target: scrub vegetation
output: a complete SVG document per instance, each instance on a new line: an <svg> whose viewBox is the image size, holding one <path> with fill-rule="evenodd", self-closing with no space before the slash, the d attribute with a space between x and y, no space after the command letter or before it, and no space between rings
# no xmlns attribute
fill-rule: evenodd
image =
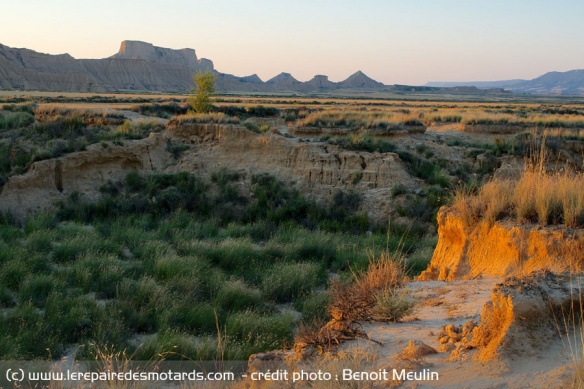
<svg viewBox="0 0 584 389"><path fill-rule="evenodd" d="M167 351L166 359L246 359L250 354L291 344L296 326L321 315L326 309L329 272L349 274L370 265L365 249L376 248L375 252L404 245L412 252L416 251L415 237L389 238L383 229L369 236L363 233L370 228L366 218L355 210L360 198L354 193L337 194L330 208L320 206L268 175L255 176L253 201L239 193L234 184L239 178L237 173L219 170L207 181L186 173L144 176L132 173L122 182L111 182L101 187L102 199L93 203L74 193L52 213L40 213L20 225L3 216L0 228L0 359L57 358L72 347L76 347L78 358L90 357L95 344L135 353L135 359L150 360ZM223 335L222 350L217 345L218 327ZM300 315L292 315L290 309L296 310Z"/></svg>

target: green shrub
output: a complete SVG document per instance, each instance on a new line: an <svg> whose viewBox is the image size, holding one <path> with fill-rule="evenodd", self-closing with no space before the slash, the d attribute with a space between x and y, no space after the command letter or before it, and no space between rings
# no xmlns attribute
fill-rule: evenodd
<svg viewBox="0 0 584 389"><path fill-rule="evenodd" d="M242 240L227 239L216 245L208 246L204 255L213 263L219 265L220 268L226 271L242 271L246 272L251 271L250 267L260 258L260 252L250 241Z"/></svg>
<svg viewBox="0 0 584 389"><path fill-rule="evenodd" d="M37 104L33 103L27 103L25 104L5 104L3 107L4 110L14 112L22 112L27 113L31 115L34 115L35 110L37 106Z"/></svg>
<svg viewBox="0 0 584 389"><path fill-rule="evenodd" d="M264 277L261 288L264 295L267 299L281 303L285 302L289 302L298 297L311 291L319 285L324 283L326 279L326 274L320 264L305 262L307 263L294 263L290 264L286 263L278 264L274 265Z"/></svg>
<svg viewBox="0 0 584 389"><path fill-rule="evenodd" d="M5 117L0 117L0 130L20 129L21 128L26 127L34 123L35 119L30 113L22 112L16 112L9 115Z"/></svg>
<svg viewBox="0 0 584 389"><path fill-rule="evenodd" d="M30 271L25 264L23 264L20 258L15 258L6 262L0 266L0 284L12 290L19 290L21 282L25 279L27 275Z"/></svg>
<svg viewBox="0 0 584 389"><path fill-rule="evenodd" d="M256 105L258 106L250 106L246 107L246 113L251 116L256 117L276 117L280 116L281 111L278 108L274 107L267 107L260 105Z"/></svg>
<svg viewBox="0 0 584 389"><path fill-rule="evenodd" d="M8 339L12 342L12 347L5 347L4 352L8 353L0 356L1 360L26 359L46 359L54 355L61 355L64 350L63 343L61 343L56 333L49 327L50 323L45 322L43 313L35 307L29 302L25 302L0 317L0 339Z"/></svg>
<svg viewBox="0 0 584 389"><path fill-rule="evenodd" d="M221 353L217 348L217 344L216 340L210 337L197 338L180 332L170 331L156 333L156 335L148 338L142 345L137 348L134 358L135 360L150 361L163 359L166 360L185 360L200 361L221 360Z"/></svg>
<svg viewBox="0 0 584 389"><path fill-rule="evenodd" d="M13 292L9 289L4 286L0 286L0 309L5 308L10 308L15 306L16 304Z"/></svg>
<svg viewBox="0 0 584 389"><path fill-rule="evenodd" d="M254 346L256 352L271 350L279 348L287 342L292 341L292 332L295 323L293 317L287 314L279 314L270 316L250 311L246 311L230 315L225 325L225 332L227 337L237 339Z"/></svg>
<svg viewBox="0 0 584 389"><path fill-rule="evenodd" d="M396 322L413 313L415 305L415 301L413 301L408 291L403 289L396 289L388 288L379 292L374 296L375 300L374 315L375 319L385 321Z"/></svg>
<svg viewBox="0 0 584 389"><path fill-rule="evenodd" d="M256 133L261 133L260 128L256 123L247 120L242 123L249 131Z"/></svg>
<svg viewBox="0 0 584 389"><path fill-rule="evenodd" d="M53 292L61 291L65 286L54 277L55 276L50 275L38 274L40 275L31 275L23 280L19 292L19 301L31 301L36 307L44 307L48 296Z"/></svg>
<svg viewBox="0 0 584 389"><path fill-rule="evenodd" d="M44 320L52 331L65 346L70 343L80 342L91 337L93 332L95 323L102 318L102 310L94 298L87 296L68 296L58 292L52 292L47 299Z"/></svg>
<svg viewBox="0 0 584 389"><path fill-rule="evenodd" d="M238 172L232 171L224 167L223 167L218 170L214 171L211 175L211 181L222 187L232 182L239 181L240 175Z"/></svg>
<svg viewBox="0 0 584 389"><path fill-rule="evenodd" d="M138 332L144 332L148 333L155 332L158 328L160 312L171 302L166 289L160 285L153 279L149 277L143 277L137 281L126 279L121 280L117 286L116 291L116 303L121 309L121 316L125 318L131 328Z"/></svg>
<svg viewBox="0 0 584 389"><path fill-rule="evenodd" d="M373 152L385 153L390 152L394 152L398 149L394 144L384 140L368 136L344 136L346 137L330 138L321 138L321 141L326 141L331 144L337 145L349 150Z"/></svg>
<svg viewBox="0 0 584 389"><path fill-rule="evenodd" d="M396 197L408 193L408 190L406 186L400 183L399 183L397 184L391 188L391 195L392 197Z"/></svg>
<svg viewBox="0 0 584 389"><path fill-rule="evenodd" d="M219 291L214 301L218 306L227 311L237 311L258 307L262 304L261 295L260 291L255 288L251 288L245 284L242 280L234 279L236 280L231 280L225 283Z"/></svg>
<svg viewBox="0 0 584 389"><path fill-rule="evenodd" d="M328 264L335 260L338 252L337 251L336 243L331 239L326 239L326 235L325 237L318 237L321 239L309 239L301 241L292 253L293 258L297 261L316 261Z"/></svg>
<svg viewBox="0 0 584 389"><path fill-rule="evenodd" d="M216 315L217 309L207 303L201 303L193 305L191 301L176 305L166 311L165 324L169 329L180 331L187 331L196 335L215 335L217 331Z"/></svg>
<svg viewBox="0 0 584 389"><path fill-rule="evenodd" d="M159 104L155 103L151 104L142 104L131 107L131 110L139 113L146 116L153 116L168 119L175 115L182 115L187 113L188 109L187 107L173 102L167 104Z"/></svg>
<svg viewBox="0 0 584 389"><path fill-rule="evenodd" d="M306 323L316 320L325 320L327 316L328 299L329 299L328 293L320 291L314 291L305 296L301 296L294 301L294 308L302 313L302 321Z"/></svg>
<svg viewBox="0 0 584 389"><path fill-rule="evenodd" d="M178 141L174 141L169 139L167 144L166 151L167 151L172 155L174 159L179 159L182 154L182 153L190 148L190 146L184 143Z"/></svg>
<svg viewBox="0 0 584 389"><path fill-rule="evenodd" d="M180 278L188 276L193 276L198 278L198 276L207 272L209 267L206 261L198 257L193 256L185 257L172 254L167 254L159 257L156 261L154 270L157 280L167 281L176 278Z"/></svg>

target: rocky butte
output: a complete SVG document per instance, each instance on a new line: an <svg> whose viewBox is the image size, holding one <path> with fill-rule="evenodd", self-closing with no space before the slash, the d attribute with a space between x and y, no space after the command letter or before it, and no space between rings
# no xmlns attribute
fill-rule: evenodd
<svg viewBox="0 0 584 389"><path fill-rule="evenodd" d="M214 70L213 63L206 59L198 59L194 49L175 50L157 47L145 42L135 41L123 41L118 53L108 58L100 59L76 59L68 54L56 55L43 54L27 49L17 49L0 45L0 89L67 91L84 92L106 92L139 90L167 92L188 91L192 84L192 74L197 71Z"/></svg>

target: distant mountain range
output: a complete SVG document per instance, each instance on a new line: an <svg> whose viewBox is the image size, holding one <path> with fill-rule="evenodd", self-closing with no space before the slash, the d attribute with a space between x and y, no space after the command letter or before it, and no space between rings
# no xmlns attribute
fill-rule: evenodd
<svg viewBox="0 0 584 389"><path fill-rule="evenodd" d="M282 73L264 82L255 74L243 77L217 72L211 60L198 58L194 49L177 50L158 47L142 41L123 41L118 52L110 57L102 59L76 59L68 54L54 55L40 53L27 49L12 48L0 44L0 90L34 90L88 92L122 92L126 91L187 92L193 87L192 75L197 71L212 71L216 73L216 89L221 92L286 92L313 93L333 91L374 91L378 92L476 94L504 93L508 90L525 93L584 94L584 70L561 73L549 73L532 81L516 80L485 83L430 83L425 86L385 85L358 71L341 82L331 82L326 75L316 75L309 81L301 82L288 73Z"/></svg>
<svg viewBox="0 0 584 389"><path fill-rule="evenodd" d="M584 95L584 69L579 70L574 70L563 72L549 72L541 76L531 80L525 80L519 79L499 81L485 82L429 82L425 86L434 87L474 86L480 89L501 88L511 91L514 93L539 94L572 95Z"/></svg>
<svg viewBox="0 0 584 389"><path fill-rule="evenodd" d="M176 50L158 47L146 42L134 41L123 41L117 54L103 59L76 59L68 54L56 55L43 54L27 49L12 48L0 44L0 89L9 90L33 90L99 92L134 91L187 92L193 87L192 75L197 71L212 71L217 74L216 87L218 91L268 92L285 91L309 92L343 89L377 90L388 87L358 71L345 80L337 83L329 81L327 76L319 75L306 82L300 82L288 73L282 73L264 83L257 75L241 77L218 72L214 68L213 62L207 59L199 59L193 49Z"/></svg>

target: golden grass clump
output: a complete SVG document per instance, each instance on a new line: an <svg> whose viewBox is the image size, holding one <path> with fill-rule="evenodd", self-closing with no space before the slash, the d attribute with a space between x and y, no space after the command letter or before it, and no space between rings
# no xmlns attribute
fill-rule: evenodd
<svg viewBox="0 0 584 389"><path fill-rule="evenodd" d="M512 195L513 203L512 203L518 222L529 221L533 218L535 212L535 190L537 187L538 182L536 173L531 171L525 171L519 180L515 185Z"/></svg>
<svg viewBox="0 0 584 389"><path fill-rule="evenodd" d="M403 295L392 292L402 287L404 282L407 278L404 261L401 256L392 255L384 250L377 259L371 254L369 258L368 270L361 274L354 274L353 282L332 281L329 291L330 295L329 311L334 320L371 320L377 317L375 313L375 308L382 295L386 292L386 298L382 300L387 302L387 296L391 295L397 299L403 300ZM401 316L393 318L397 321Z"/></svg>
<svg viewBox="0 0 584 389"><path fill-rule="evenodd" d="M355 282L361 293L370 295L382 290L390 288L392 289L401 287L406 277L404 264L402 256L397 255L393 256L387 251L383 251L377 260L371 252L369 258L369 265L367 271L361 275L355 276Z"/></svg>
<svg viewBox="0 0 584 389"><path fill-rule="evenodd" d="M169 120L169 124L181 125L185 124L200 123L233 124L239 124L240 120L235 117L229 116L221 112L211 112L209 113L192 113L181 115L174 116Z"/></svg>
<svg viewBox="0 0 584 389"><path fill-rule="evenodd" d="M505 180L500 180L498 181L489 181L480 189L479 201L484 207L484 219L491 225L503 215L504 215L510 205L511 197L511 189L513 185L511 181Z"/></svg>
<svg viewBox="0 0 584 389"><path fill-rule="evenodd" d="M416 114L388 110L384 111L369 111L365 110L361 111L346 110L326 110L311 113L296 122L297 126L336 127L346 127L358 129L374 129L378 128L391 130L392 126L409 125L423 125Z"/></svg>
<svg viewBox="0 0 584 389"><path fill-rule="evenodd" d="M455 195L452 206L460 215L466 224L470 227L482 219L490 224L507 217L514 218L521 223L538 223L542 225L550 225L563 224L569 228L584 228L584 174L566 171L562 172L549 173L539 168L528 168L517 181L495 179L485 184L475 195L459 190Z"/></svg>
<svg viewBox="0 0 584 389"><path fill-rule="evenodd" d="M58 117L65 118L82 117L95 118L113 116L118 116L114 114L110 114L104 109L76 108L71 108L65 107L61 105L55 104L44 104L38 106L35 110L35 115L38 117L46 116L51 117Z"/></svg>
<svg viewBox="0 0 584 389"><path fill-rule="evenodd" d="M462 187L456 189L454 192L454 197L452 205L452 209L461 217L465 226L469 227L475 225L481 217L482 210L481 199L469 189Z"/></svg>

